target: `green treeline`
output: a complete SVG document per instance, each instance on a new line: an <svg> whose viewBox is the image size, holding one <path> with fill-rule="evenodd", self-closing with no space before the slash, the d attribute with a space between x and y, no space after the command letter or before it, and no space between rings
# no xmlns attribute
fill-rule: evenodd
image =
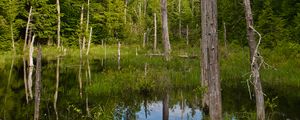
<svg viewBox="0 0 300 120"><path fill-rule="evenodd" d="M128 44L142 44L146 35L148 46L152 46L154 35L154 13L156 14L157 22L157 32L158 44L161 44L161 17L160 0L90 0L90 6L86 0L60 0L61 24L61 42L63 46L78 46L78 40L81 34L87 39L89 36L89 27L93 27L92 40L92 44L115 43L118 39ZM12 50L14 41L17 50L21 50L24 43L26 27L30 8L32 5L32 15L29 27L30 29L28 34L32 36L36 34L36 40L39 44L50 45L57 45L57 23L58 16L56 0L0 0L0 50L5 51ZM253 0L252 7L253 8L254 22L256 30L261 33L263 41L262 46L266 48L273 48L287 42L294 44L300 42L300 0ZM170 39L171 43L185 43L187 38L192 45L199 43L201 28L200 0L168 0L168 19ZM224 37L224 28L226 28L226 40L230 43L237 44L243 46L247 46L246 35L246 25L245 25L243 1L239 0L218 0L219 37L221 41ZM81 11L82 5L83 7L83 30L80 25ZM86 16L89 12L89 18ZM86 23L89 19L89 24Z"/></svg>

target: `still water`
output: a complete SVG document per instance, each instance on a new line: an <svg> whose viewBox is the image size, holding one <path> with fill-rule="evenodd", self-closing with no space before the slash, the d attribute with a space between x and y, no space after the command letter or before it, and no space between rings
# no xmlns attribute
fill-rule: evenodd
<svg viewBox="0 0 300 120"><path fill-rule="evenodd" d="M165 66L163 61L152 59L153 63L146 60L141 64L136 61L127 60L123 60L122 69L118 70L115 59L90 58L88 59L76 60L65 57L58 57L56 58L43 58L42 63L42 73L40 113L40 119L50 120L55 119L95 119L104 120L108 119L123 120L158 120L162 119L177 120L197 120L206 119L208 116L201 107L201 101L199 87L199 64L197 60L189 59L188 60L182 59L174 60L174 63ZM0 120L33 119L35 108L34 92L35 80L35 68L29 68L27 59L21 57L17 57L13 59L7 59L4 65L0 66ZM296 85L294 86L288 86L275 81L274 83L263 83L264 90L267 95L266 111L269 119L290 119L295 120L300 119L300 87ZM236 80L236 82L226 82L222 81L222 96L223 116L227 119L255 119L255 105L254 98L250 99L247 86L244 80Z"/></svg>

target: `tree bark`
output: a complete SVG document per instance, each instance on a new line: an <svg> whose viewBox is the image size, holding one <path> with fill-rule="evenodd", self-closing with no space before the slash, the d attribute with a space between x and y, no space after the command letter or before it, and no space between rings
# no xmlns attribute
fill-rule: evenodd
<svg viewBox="0 0 300 120"><path fill-rule="evenodd" d="M154 45L153 46L154 52L156 52L157 46L157 26L156 13L154 13Z"/></svg>
<svg viewBox="0 0 300 120"><path fill-rule="evenodd" d="M33 57L34 47L35 35L33 35L32 40L30 43L29 56L29 67L33 67L34 66L33 62L33 58L32 55Z"/></svg>
<svg viewBox="0 0 300 120"><path fill-rule="evenodd" d="M169 120L169 96L168 92L166 92L163 98L163 120Z"/></svg>
<svg viewBox="0 0 300 120"><path fill-rule="evenodd" d="M53 105L54 103L54 109L56 117L56 120L58 120L58 116L57 105L58 92L59 84L59 75L60 71L59 73L60 69L59 70L60 63L60 59L58 55L57 59L56 70L56 87L54 96L54 100Z"/></svg>
<svg viewBox="0 0 300 120"><path fill-rule="evenodd" d="M164 47L164 52L165 58L168 62L170 59L171 47L169 39L168 26L168 22L167 7L167 0L161 0L161 8L162 14L161 12L162 18L162 36Z"/></svg>
<svg viewBox="0 0 300 120"><path fill-rule="evenodd" d="M57 7L57 23L58 21L57 30L57 44L58 48L59 48L61 44L60 37L60 31L61 27L59 26L61 26L60 13L60 4L59 0L56 1Z"/></svg>
<svg viewBox="0 0 300 120"><path fill-rule="evenodd" d="M39 120L39 112L40 114L39 110L40 106L41 90L41 66L42 68L41 64L42 54L41 47L39 47L38 52L37 58L36 71L36 75L35 90L35 105L34 120Z"/></svg>
<svg viewBox="0 0 300 120"><path fill-rule="evenodd" d="M208 48L207 50L208 45L207 32L207 13L207 9L206 0L201 0L201 17L202 31L201 48L201 84L203 88L208 88L208 74L209 70L208 65ZM202 101L202 106L204 107L208 107L209 105L208 93L207 91L203 94Z"/></svg>
<svg viewBox="0 0 300 120"><path fill-rule="evenodd" d="M83 34L83 12L84 8L82 4L81 11L80 24L80 28L79 41L80 53L80 57L82 57L82 51L83 47L82 40L84 35Z"/></svg>
<svg viewBox="0 0 300 120"><path fill-rule="evenodd" d="M256 102L256 108L257 116L257 120L264 120L265 118L264 102L264 98L261 84L259 71L259 67L258 62L256 58L257 56L257 52L256 47L257 47L254 34L253 25L253 19L251 7L250 0L244 0L245 12L247 28L247 32L248 42L250 50L250 57L251 67L250 65L252 77L251 79L253 80L255 94Z"/></svg>
<svg viewBox="0 0 300 120"><path fill-rule="evenodd" d="M23 56L23 69L24 75L23 73L24 79L24 83L25 93L26 99L27 105L29 101L28 100L28 90L27 77L27 73L26 60L25 56Z"/></svg>
<svg viewBox="0 0 300 120"><path fill-rule="evenodd" d="M92 35L92 28L91 26L90 31L88 43L88 47L86 53L87 56L89 53L91 41Z"/></svg>
<svg viewBox="0 0 300 120"><path fill-rule="evenodd" d="M212 120L221 120L222 118L222 106L221 97L219 68L218 51L218 43L217 22L217 0L203 0L201 1L202 24L202 60L202 77L204 80L204 85L208 82L208 96L207 96L209 101L206 101L207 99L204 101L206 105L208 102L210 118Z"/></svg>
<svg viewBox="0 0 300 120"><path fill-rule="evenodd" d="M14 37L13 28L13 23L11 21L10 26L11 36L12 44L12 48L14 52L16 52L15 49Z"/></svg>
<svg viewBox="0 0 300 120"><path fill-rule="evenodd" d="M32 6L31 5L29 13L28 18L26 29L25 34L25 40L24 44L23 51L25 51L27 46L27 40L28 42L27 38L28 39L27 35L28 37L28 32L31 19L32 10Z"/></svg>

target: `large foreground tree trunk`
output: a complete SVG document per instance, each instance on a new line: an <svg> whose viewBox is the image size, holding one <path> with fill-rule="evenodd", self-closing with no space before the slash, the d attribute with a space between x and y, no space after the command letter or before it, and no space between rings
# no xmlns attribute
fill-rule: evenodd
<svg viewBox="0 0 300 120"><path fill-rule="evenodd" d="M161 0L161 8L162 14L161 12L162 18L162 35L164 47L164 54L167 61L170 59L171 46L169 40L168 26L168 22L167 7L167 0Z"/></svg>
<svg viewBox="0 0 300 120"><path fill-rule="evenodd" d="M245 12L247 27L247 32L248 42L250 50L250 54L251 70L251 76L254 84L254 88L256 101L257 117L257 120L264 120L265 118L264 102L264 98L261 84L259 71L259 67L257 59L257 45L255 39L253 25L253 19L251 7L250 0L244 0Z"/></svg>
<svg viewBox="0 0 300 120"><path fill-rule="evenodd" d="M41 91L41 66L42 68L41 64L42 54L41 47L39 46L37 58L36 71L36 75L35 90L35 105L34 120L39 120L40 107Z"/></svg>
<svg viewBox="0 0 300 120"><path fill-rule="evenodd" d="M209 107L210 120L221 120L222 118L222 107L220 85L219 67L218 54L218 44L217 23L217 0L201 0L202 30L202 39L201 43L202 51L202 65L201 69L202 73L202 84L205 88L208 84L208 93L204 94L204 102L203 100L204 105L208 105Z"/></svg>

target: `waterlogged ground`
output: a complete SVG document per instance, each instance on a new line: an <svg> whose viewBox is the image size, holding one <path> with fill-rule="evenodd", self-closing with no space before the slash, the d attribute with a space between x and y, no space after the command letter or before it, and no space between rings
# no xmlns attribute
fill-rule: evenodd
<svg viewBox="0 0 300 120"><path fill-rule="evenodd" d="M201 107L201 93L204 89L199 87L200 82L200 66L198 58L173 57L171 62L165 62L161 56L148 56L140 55L130 55L121 58L120 71L118 68L116 56L107 57L95 57L76 59L67 56L53 57L43 57L42 62L42 85L40 115L41 119L96 119L103 120L107 119L126 120L157 120L166 118L172 120L193 120L206 119L208 116ZM0 120L33 119L34 111L34 99L35 69L33 69L31 82L29 78L30 74L27 57L18 56L16 57L7 57L1 62L0 73ZM229 64L239 65L235 62L221 62L222 84L222 95L223 115L225 119L255 119L255 97L250 98L247 83L247 65L241 62L239 67L233 67ZM262 77L268 78L263 75L273 76L271 74L279 74L280 76L273 75L274 81L264 81L263 85L265 93L267 118L276 120L289 119L295 120L300 119L300 90L299 79L296 75L292 74L288 77L281 73L280 69L277 71L263 71ZM295 71L291 70L287 72L298 73ZM234 61L243 60L238 59L230 60Z"/></svg>

